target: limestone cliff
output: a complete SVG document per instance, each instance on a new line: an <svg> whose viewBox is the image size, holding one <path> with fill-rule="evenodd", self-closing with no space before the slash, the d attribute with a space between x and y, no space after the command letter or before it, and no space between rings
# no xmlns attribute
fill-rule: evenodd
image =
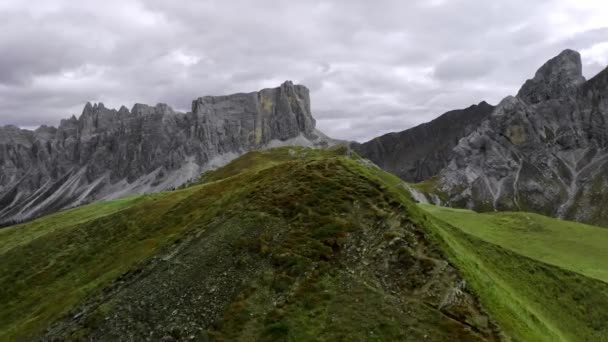
<svg viewBox="0 0 608 342"><path fill-rule="evenodd" d="M86 104L79 118L73 117L62 121L57 128L43 126L34 131L23 130L13 126L0 127L0 224L18 222L96 200L109 199L129 194L164 190L174 188L196 177L205 169L220 166L246 151L285 144L310 146L329 144L333 142L315 129L315 121L311 114L308 88L288 81L277 88L226 96L207 96L193 100L191 113L178 113L163 103L153 106L137 104L130 110L123 106L119 110L109 109L102 104Z"/></svg>
<svg viewBox="0 0 608 342"><path fill-rule="evenodd" d="M604 209L608 199L608 68L587 82L583 79L580 55L573 50L566 50L543 65L532 79L527 81L515 97L506 97L476 130L460 141L453 151L453 157L448 166L440 174L439 186L442 192L448 195L450 203L482 210L526 210L580 221L606 225L608 221L608 213Z"/></svg>

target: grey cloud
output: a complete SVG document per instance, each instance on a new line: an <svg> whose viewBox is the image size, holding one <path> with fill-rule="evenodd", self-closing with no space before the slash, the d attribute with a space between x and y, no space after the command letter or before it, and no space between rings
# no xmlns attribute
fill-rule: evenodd
<svg viewBox="0 0 608 342"><path fill-rule="evenodd" d="M482 54L471 54L461 53L448 57L446 60L439 62L434 71L434 76L441 80L466 80L475 79L485 75L491 72L494 64L492 59Z"/></svg>
<svg viewBox="0 0 608 342"><path fill-rule="evenodd" d="M607 67L608 66L600 64L595 62L593 63L584 64L583 67L584 71L591 76L588 78L591 78L596 75Z"/></svg>
<svg viewBox="0 0 608 342"><path fill-rule="evenodd" d="M600 28L579 32L558 42L559 43L555 45L569 46L573 49L582 49L590 46L591 45L604 42L608 42L608 27L603 27L605 28Z"/></svg>
<svg viewBox="0 0 608 342"><path fill-rule="evenodd" d="M565 0L479 2L475 0L455 0L442 2L386 0L375 1L349 0L292 2L231 0L225 1L104 0L98 1L38 0L22 4L15 2L0 6L0 113L0 125L9 123L27 126L58 123L60 118L79 112L86 101L103 101L107 106L118 107L123 104L164 102L180 110L189 110L192 99L200 96L253 91L263 87L275 86L287 79L307 85L311 91L313 110L321 130L339 138L363 140L388 131L401 130L431 119L448 110L465 107L483 100L496 103L504 96L515 93L521 84L545 61L565 48L585 49L606 40L608 26L558 33L552 19ZM582 23L597 13L597 9L567 13ZM597 60L584 63L586 72L598 72Z"/></svg>
<svg viewBox="0 0 608 342"><path fill-rule="evenodd" d="M390 132L395 131L395 127L403 126L407 127L415 125L421 117L425 115L424 111L418 110L410 110L408 111L400 110L372 114L358 113L360 115L350 116L349 121L333 118L318 120L318 124L326 126L326 133L342 139L351 139L363 142L371 139L376 136ZM338 118L347 114L335 113Z"/></svg>

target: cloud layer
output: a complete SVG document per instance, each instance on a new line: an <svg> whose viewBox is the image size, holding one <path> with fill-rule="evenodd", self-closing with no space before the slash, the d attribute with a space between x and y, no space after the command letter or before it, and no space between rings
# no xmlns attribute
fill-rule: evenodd
<svg viewBox="0 0 608 342"><path fill-rule="evenodd" d="M584 73L589 78L608 65L608 2L596 0L483 1L471 0L366 1L362 0L306 1L294 2L263 0L202 1L126 0L83 1L55 0L29 1L3 0L0 8L0 123L30 127L42 124L57 124L60 118L79 113L85 101L100 101L111 107L129 106L136 102L150 103L165 102L177 109L188 110L193 99L200 96L249 91L275 86L288 79L308 86L311 90L313 111L320 129L334 137L362 141L389 131L401 130L429 120L450 109L460 108L485 100L493 104L512 93L545 61L566 48L576 49L583 55Z"/></svg>

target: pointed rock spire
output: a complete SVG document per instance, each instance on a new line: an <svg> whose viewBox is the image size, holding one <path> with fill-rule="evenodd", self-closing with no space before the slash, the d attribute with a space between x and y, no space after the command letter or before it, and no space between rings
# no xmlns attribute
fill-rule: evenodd
<svg viewBox="0 0 608 342"><path fill-rule="evenodd" d="M119 110L118 113L119 115L125 117L123 116L128 116L130 113L129 109L126 106L122 105Z"/></svg>
<svg viewBox="0 0 608 342"><path fill-rule="evenodd" d="M582 74L582 66L581 57L579 53L573 50L567 49L545 63L536 73L533 79L528 79L516 95L529 104L533 104L548 100L562 97L572 93L580 85L586 81Z"/></svg>
<svg viewBox="0 0 608 342"><path fill-rule="evenodd" d="M87 102L84 107L82 112L81 116L85 116L91 113L93 113L92 112L94 108L91 102Z"/></svg>

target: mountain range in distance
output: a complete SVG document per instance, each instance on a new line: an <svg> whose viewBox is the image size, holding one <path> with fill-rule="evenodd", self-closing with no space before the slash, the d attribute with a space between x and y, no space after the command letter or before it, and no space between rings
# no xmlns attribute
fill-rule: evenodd
<svg viewBox="0 0 608 342"><path fill-rule="evenodd" d="M107 109L101 104L87 104L80 117L63 120L57 128L44 126L32 132L7 125L0 129L0 225L20 222L60 210L99 200L107 200L127 195L173 189L196 178L202 171L222 165L247 151L285 145L312 146L320 147L346 143L357 153L408 182L422 184L411 188L423 189L419 198L477 210L522 210L589 223L608 225L608 215L600 208L608 199L602 195L608 183L605 175L608 137L606 93L608 68L587 82L582 75L581 59L578 52L566 50L547 62L522 87L516 96L508 96L496 106L483 102L464 109L450 111L429 122L401 132L386 134L364 143L349 143L329 138L315 128L315 121L310 110L310 97L307 87L286 82L276 89L265 89L255 93L203 97L193 101L191 113L180 113L161 103L153 107L137 103L133 108Z"/></svg>
<svg viewBox="0 0 608 342"><path fill-rule="evenodd" d="M567 49L544 64L531 79L527 80L516 96L508 96L495 107L483 102L462 110L451 111L430 122L399 133L389 133L365 143L352 145L354 150L409 182L423 182L413 187L423 191L419 199L481 211L510 210L532 211L551 216L607 226L608 215L604 208L607 203L608 180L605 172L608 168L608 68L588 81L583 77L580 53Z"/></svg>
<svg viewBox="0 0 608 342"><path fill-rule="evenodd" d="M309 89L286 81L281 87L251 93L199 98L193 101L191 112L181 113L164 104L153 106L136 103L130 111L124 106L118 110L108 109L102 104L86 104L80 117L63 120L57 128L42 126L33 132L10 126L0 127L0 225L24 221L60 210L99 200L108 200L131 194L154 192L176 188L196 178L205 170L220 166L250 150L288 145L311 146L329 146L337 142L315 129L315 121L310 112Z"/></svg>

